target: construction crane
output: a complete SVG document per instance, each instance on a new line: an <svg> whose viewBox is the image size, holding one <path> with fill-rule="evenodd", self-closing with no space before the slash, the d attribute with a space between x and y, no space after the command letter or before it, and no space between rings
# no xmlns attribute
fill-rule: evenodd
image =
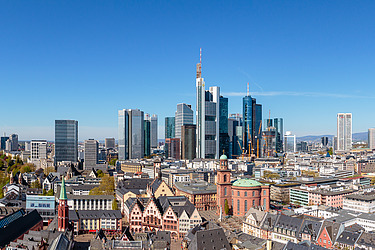
<svg viewBox="0 0 375 250"><path fill-rule="evenodd" d="M261 134L261 130L262 122L261 120L258 133L257 144L257 158L259 158L259 149L260 151L259 145L259 141L260 139L259 138Z"/></svg>
<svg viewBox="0 0 375 250"><path fill-rule="evenodd" d="M240 142L237 140L239 146L242 151L241 158L242 156L242 161L245 153L245 148L241 146Z"/></svg>

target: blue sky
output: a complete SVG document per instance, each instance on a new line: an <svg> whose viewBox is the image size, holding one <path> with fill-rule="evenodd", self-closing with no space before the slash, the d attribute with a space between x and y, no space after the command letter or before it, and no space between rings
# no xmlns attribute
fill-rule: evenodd
<svg viewBox="0 0 375 250"><path fill-rule="evenodd" d="M54 119L75 119L79 121L79 139L117 137L117 110L125 108L139 108L148 113L159 115L159 135L163 139L164 117L174 115L177 103L185 102L195 106L195 66L199 59L199 48L203 49L202 70L207 86L220 86L223 94L229 98L230 113L242 112L241 101L249 81L252 94L263 106L263 116L267 118L270 109L272 117L284 117L284 128L300 135L336 134L336 113L341 112L353 112L353 132L361 132L375 126L374 106L375 102L375 56L375 32L374 1L91 1L9 1L0 1L0 77L2 116L0 120L0 133L18 133L21 140L42 138L54 140Z"/></svg>

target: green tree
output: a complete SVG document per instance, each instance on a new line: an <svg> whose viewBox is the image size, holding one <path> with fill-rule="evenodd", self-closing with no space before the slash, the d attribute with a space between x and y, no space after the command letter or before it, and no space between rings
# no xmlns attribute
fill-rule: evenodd
<svg viewBox="0 0 375 250"><path fill-rule="evenodd" d="M117 161L117 160L115 157L113 160L112 158L109 162L109 165L115 166L115 165Z"/></svg>
<svg viewBox="0 0 375 250"><path fill-rule="evenodd" d="M33 188L41 188L41 183L40 185L39 179L37 179L33 182L32 182L30 187Z"/></svg>
<svg viewBox="0 0 375 250"><path fill-rule="evenodd" d="M24 165L23 165L20 167L20 171L21 173L25 173L34 172L36 168L35 167L33 164L26 164Z"/></svg>
<svg viewBox="0 0 375 250"><path fill-rule="evenodd" d="M227 216L229 213L229 207L227 199L225 199L224 204L224 211Z"/></svg>
<svg viewBox="0 0 375 250"><path fill-rule="evenodd" d="M104 177L104 175L103 171L99 169L97 172L98 177L100 178Z"/></svg>
<svg viewBox="0 0 375 250"><path fill-rule="evenodd" d="M43 171L46 176L50 175L49 174L49 173L54 172L55 172L55 168L52 166L45 168Z"/></svg>
<svg viewBox="0 0 375 250"><path fill-rule="evenodd" d="M328 152L332 157L333 153L333 148L331 146L328 151Z"/></svg>
<svg viewBox="0 0 375 250"><path fill-rule="evenodd" d="M91 195L113 195L114 193L114 178L113 176L105 175L101 180L100 184L99 186L92 189L89 193Z"/></svg>
<svg viewBox="0 0 375 250"><path fill-rule="evenodd" d="M112 210L118 210L118 203L116 199L114 199L112 203Z"/></svg>
<svg viewBox="0 0 375 250"><path fill-rule="evenodd" d="M47 194L47 192L44 188L42 194L44 196L48 195Z"/></svg>
<svg viewBox="0 0 375 250"><path fill-rule="evenodd" d="M46 196L53 196L54 194L54 193L53 189L50 189L46 194Z"/></svg>

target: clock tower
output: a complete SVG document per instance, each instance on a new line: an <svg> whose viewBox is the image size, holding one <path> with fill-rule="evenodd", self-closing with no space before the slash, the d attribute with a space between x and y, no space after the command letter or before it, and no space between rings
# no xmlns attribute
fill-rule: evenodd
<svg viewBox="0 0 375 250"><path fill-rule="evenodd" d="M228 209L226 209L230 211L232 206L231 187L232 186L231 181L231 170L228 169L228 161L227 156L223 154L220 158L220 168L217 172L217 206L218 204L217 211L219 215L221 210L223 214L227 215L225 207L226 202L227 203Z"/></svg>

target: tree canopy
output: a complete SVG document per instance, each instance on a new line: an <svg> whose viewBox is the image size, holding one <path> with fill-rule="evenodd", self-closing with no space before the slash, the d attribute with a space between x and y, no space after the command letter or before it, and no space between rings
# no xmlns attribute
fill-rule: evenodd
<svg viewBox="0 0 375 250"><path fill-rule="evenodd" d="M89 194L92 195L114 195L114 187L115 189L114 182L114 178L113 176L105 175L101 180L100 185L90 190Z"/></svg>

